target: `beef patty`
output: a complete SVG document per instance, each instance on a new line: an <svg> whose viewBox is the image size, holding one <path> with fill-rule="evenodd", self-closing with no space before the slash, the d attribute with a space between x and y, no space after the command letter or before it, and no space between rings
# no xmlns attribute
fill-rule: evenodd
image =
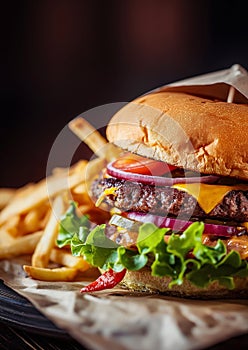
<svg viewBox="0 0 248 350"><path fill-rule="evenodd" d="M117 188L114 195L107 195L104 200L109 206L118 208L123 211L134 211L165 216L169 214L175 216L188 219L189 217L202 218L208 218L219 219L223 221L232 221L243 222L248 221L248 191L234 190L230 191L214 209L207 215L199 205L194 197L187 193L171 187L161 187L111 178L100 178L94 182L91 189L94 197L98 198L105 189L113 187Z"/></svg>

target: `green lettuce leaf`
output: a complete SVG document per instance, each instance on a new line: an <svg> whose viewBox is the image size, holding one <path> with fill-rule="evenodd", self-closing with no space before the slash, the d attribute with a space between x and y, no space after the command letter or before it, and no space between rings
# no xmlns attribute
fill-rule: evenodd
<svg viewBox="0 0 248 350"><path fill-rule="evenodd" d="M202 234L204 230L204 224L201 222L196 222L192 224L180 235L174 234L172 234L168 243L168 245L167 250L171 253L178 257L183 261L185 258L186 254L187 254L194 249L197 245L202 243L201 242Z"/></svg>
<svg viewBox="0 0 248 350"><path fill-rule="evenodd" d="M99 225L94 228L87 236L86 240L81 240L77 234L74 235L71 241L71 246L72 254L78 256L83 255L88 262L92 265L102 268L104 267L108 268L112 268L112 264L114 264L117 260L117 251L118 245L114 242L105 236L105 225Z"/></svg>
<svg viewBox="0 0 248 350"><path fill-rule="evenodd" d="M200 222L196 222L190 225L181 235L172 233L167 244L164 238L165 234L170 234L172 230L165 228L159 228L153 224L149 223L142 224L139 229L137 241L137 250L129 249L119 245L108 238L105 234L105 225L98 225L92 229L89 221L87 217L79 217L76 212L76 204L71 202L70 206L65 214L61 219L57 244L61 247L70 243L72 254L78 256L82 255L91 265L101 268L105 270L112 269L117 272L127 269L132 271L136 271L141 269L147 265L151 268L151 275L160 277L167 276L171 278L170 287L174 285L181 285L186 278L198 287L204 288L214 281L218 281L222 285L230 289L234 289L234 281L233 277L248 277L248 264L246 260L241 260L240 256L236 251L232 251L227 254L226 247L220 239L213 248L202 244L202 236L204 229L204 223Z"/></svg>
<svg viewBox="0 0 248 350"><path fill-rule="evenodd" d="M147 255L143 254L140 254L135 251L128 249L127 249L123 247L119 247L118 250L119 260L122 265L123 266L129 270L131 271L135 271L139 270L144 267L147 263L148 262L148 258Z"/></svg>
<svg viewBox="0 0 248 350"><path fill-rule="evenodd" d="M90 222L86 216L79 217L76 212L77 207L75 202L71 201L68 209L64 215L60 218L59 233L57 239L57 245L60 247L70 244L71 240L75 234L78 236L81 241L85 241L90 231L89 230L90 226Z"/></svg>
<svg viewBox="0 0 248 350"><path fill-rule="evenodd" d="M142 225L139 229L139 233L137 241L137 247L141 255L142 254L147 254L155 251L157 246L160 242L164 240L164 237L165 233L169 231L170 229L163 228L161 229L151 223L147 223Z"/></svg>

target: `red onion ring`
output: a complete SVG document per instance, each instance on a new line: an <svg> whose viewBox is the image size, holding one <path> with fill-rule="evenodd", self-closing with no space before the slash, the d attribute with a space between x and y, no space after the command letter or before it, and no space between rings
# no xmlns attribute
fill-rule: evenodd
<svg viewBox="0 0 248 350"><path fill-rule="evenodd" d="M159 227L163 227L170 228L174 231L183 231L189 227L194 221L189 221L178 219L166 217L159 216L151 214L146 214L135 212L129 212L125 215L130 219L145 223L152 223ZM231 237L240 233L239 227L232 226L212 224L204 223L204 234L213 235L223 237Z"/></svg>
<svg viewBox="0 0 248 350"><path fill-rule="evenodd" d="M175 184L190 183L207 183L209 184L217 182L219 178L219 176L212 175L208 175L200 177L184 177L170 178L157 176L145 175L136 173L132 173L121 170L116 168L112 165L114 163L109 163L107 166L107 171L108 175L115 177L115 178L127 180L135 182L140 182L144 184L154 185L161 186L171 186Z"/></svg>

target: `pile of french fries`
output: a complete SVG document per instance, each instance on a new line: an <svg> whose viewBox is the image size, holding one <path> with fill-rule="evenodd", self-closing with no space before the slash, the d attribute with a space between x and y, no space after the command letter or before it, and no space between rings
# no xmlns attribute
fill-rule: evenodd
<svg viewBox="0 0 248 350"><path fill-rule="evenodd" d="M78 203L79 215L87 214L94 221L99 223L105 220L107 214L101 209L95 207L93 202L89 195L89 188L92 181L100 172L108 162L118 157L120 150L105 140L98 131L85 120L81 118L76 118L70 122L69 127L78 137L90 147L98 158L88 161L83 159L69 168L56 168L50 176L37 183L31 183L19 189L0 188L0 260L9 259L23 255L30 255L30 265L23 265L26 274L35 279L47 281L73 281L81 275L94 269L81 257L72 256L69 247L61 248L56 247L60 217L65 213L71 199Z"/></svg>

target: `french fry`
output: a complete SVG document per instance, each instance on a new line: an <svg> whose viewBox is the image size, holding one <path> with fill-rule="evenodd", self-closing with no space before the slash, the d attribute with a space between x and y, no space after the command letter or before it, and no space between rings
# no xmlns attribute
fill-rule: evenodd
<svg viewBox="0 0 248 350"><path fill-rule="evenodd" d="M81 118L79 118L79 124L70 123L81 136L87 134L87 142L100 157L90 161L82 160L67 168L55 168L52 175L35 184L31 183L19 189L9 192L1 202L1 196L6 189L0 189L0 208L3 208L0 214L0 259L7 259L26 254L32 254L31 261L31 266L25 265L24 269L29 276L36 279L47 281L71 281L75 279L77 273L82 272L90 273L92 267L81 257L72 256L70 250L65 247L61 250L54 245L58 234L58 220L66 209L64 203L68 203L70 199L78 201L78 212L82 214L88 214L100 221L103 215L100 209L95 209L89 190L92 181L101 171L106 165L107 161L112 160L119 152L118 148L109 144L93 127ZM50 269L49 262L61 265L61 267ZM93 210L97 210L96 214ZM107 152L107 159L105 156Z"/></svg>
<svg viewBox="0 0 248 350"><path fill-rule="evenodd" d="M54 281L52 282L59 281L73 281L78 271L77 269L67 267L55 268L53 269L36 267L27 265L24 265L23 268L24 270L31 278L44 281Z"/></svg>
<svg viewBox="0 0 248 350"><path fill-rule="evenodd" d="M39 223L40 217L40 215L39 210L35 209L34 209L27 213L27 214L24 219L24 225L26 229L28 232L32 232L36 230L40 225L40 221Z"/></svg>
<svg viewBox="0 0 248 350"><path fill-rule="evenodd" d="M26 187L22 190L20 189L9 205L6 206L0 213L0 225L1 225L14 215L18 215L26 213L30 210L36 207L41 205L49 199L54 197L61 192L66 191L82 183L83 179L83 172L88 162L83 160L79 162L73 171L64 173L60 176L56 176L52 175L46 179L41 180L39 183Z"/></svg>
<svg viewBox="0 0 248 350"><path fill-rule="evenodd" d="M26 215L23 220L24 231L27 233L33 232L36 231L41 228L44 228L43 221L42 219L45 218L46 214L48 210L48 205L45 205L45 204L30 210Z"/></svg>
<svg viewBox="0 0 248 350"><path fill-rule="evenodd" d="M7 188L0 188L0 210L4 208L10 201L14 196L16 192L16 190L15 189Z"/></svg>
<svg viewBox="0 0 248 350"><path fill-rule="evenodd" d="M4 246L2 245L6 245L10 244L15 241L15 238L9 233L5 227L1 227L0 230L0 247Z"/></svg>
<svg viewBox="0 0 248 350"><path fill-rule="evenodd" d="M0 259L7 259L18 256L26 254L32 254L43 233L42 231L39 231L34 233L20 237L17 238L10 241L5 244L4 242L1 242L0 249Z"/></svg>
<svg viewBox="0 0 248 350"><path fill-rule="evenodd" d="M73 119L69 124L69 128L78 136L80 140L87 144L92 151L96 154L101 157L102 156L101 149L107 144L107 140L89 123L84 119L80 117ZM101 154L98 153L100 152Z"/></svg>
<svg viewBox="0 0 248 350"><path fill-rule="evenodd" d="M92 200L90 196L90 190L91 184L95 177L98 176L102 169L106 166L106 161L101 158L97 158L88 162L83 175L84 177L84 181L77 186L73 187L71 191L72 199L80 205L78 206L82 205L90 207L94 206L94 202Z"/></svg>
<svg viewBox="0 0 248 350"><path fill-rule="evenodd" d="M32 257L32 266L39 267L47 267L49 260L50 254L55 245L55 241L58 233L58 221L59 217L63 214L65 209L63 200L61 196L55 198L53 205L53 209L48 222L44 230L44 232L36 248Z"/></svg>
<svg viewBox="0 0 248 350"><path fill-rule="evenodd" d="M70 251L69 253L67 250L54 248L51 252L50 259L53 262L67 267L74 268L81 271L82 272L88 270L91 266L82 258L84 257L79 257L73 256Z"/></svg>
<svg viewBox="0 0 248 350"><path fill-rule="evenodd" d="M48 209L49 208L47 204L45 204L33 209L32 209L25 215L15 215L10 218L3 227L6 230L14 237L17 237L25 235L34 232L38 231L44 228L44 224L43 219L45 219L46 213Z"/></svg>
<svg viewBox="0 0 248 350"><path fill-rule="evenodd" d="M84 175L85 187L88 194L88 184L91 183L94 178L99 175L99 174L103 169L106 165L106 160L103 158L97 158L95 159L94 159L89 162L88 163L85 170L85 177Z"/></svg>
<svg viewBox="0 0 248 350"><path fill-rule="evenodd" d="M91 205L87 204L83 204L78 206L78 210L80 214L86 214L94 207Z"/></svg>
<svg viewBox="0 0 248 350"><path fill-rule="evenodd" d="M71 195L73 200L79 204L77 205L85 205L90 206L94 205L94 204L89 194L85 188L81 193L78 188L75 193L72 189Z"/></svg>
<svg viewBox="0 0 248 350"><path fill-rule="evenodd" d="M107 159L108 162L118 158L121 152L118 147L110 143L108 143L106 139L90 124L84 119L80 117L74 119L69 123L69 127L71 131L77 135L79 139L89 146L89 147L98 157Z"/></svg>
<svg viewBox="0 0 248 350"><path fill-rule="evenodd" d="M52 170L52 175L57 176L59 176L65 174L67 172L68 172L69 169L67 168L57 167Z"/></svg>
<svg viewBox="0 0 248 350"><path fill-rule="evenodd" d="M13 215L8 221L5 226L5 228L8 232L10 234L14 237L18 236L18 232L20 232L20 223L21 219L20 215Z"/></svg>
<svg viewBox="0 0 248 350"><path fill-rule="evenodd" d="M72 193L77 195L78 194L80 195L85 194L87 193L87 189L84 183L81 184L72 189Z"/></svg>
<svg viewBox="0 0 248 350"><path fill-rule="evenodd" d="M44 228L46 226L51 214L51 208L48 208L48 209L41 221L41 223L40 223L42 228Z"/></svg>

